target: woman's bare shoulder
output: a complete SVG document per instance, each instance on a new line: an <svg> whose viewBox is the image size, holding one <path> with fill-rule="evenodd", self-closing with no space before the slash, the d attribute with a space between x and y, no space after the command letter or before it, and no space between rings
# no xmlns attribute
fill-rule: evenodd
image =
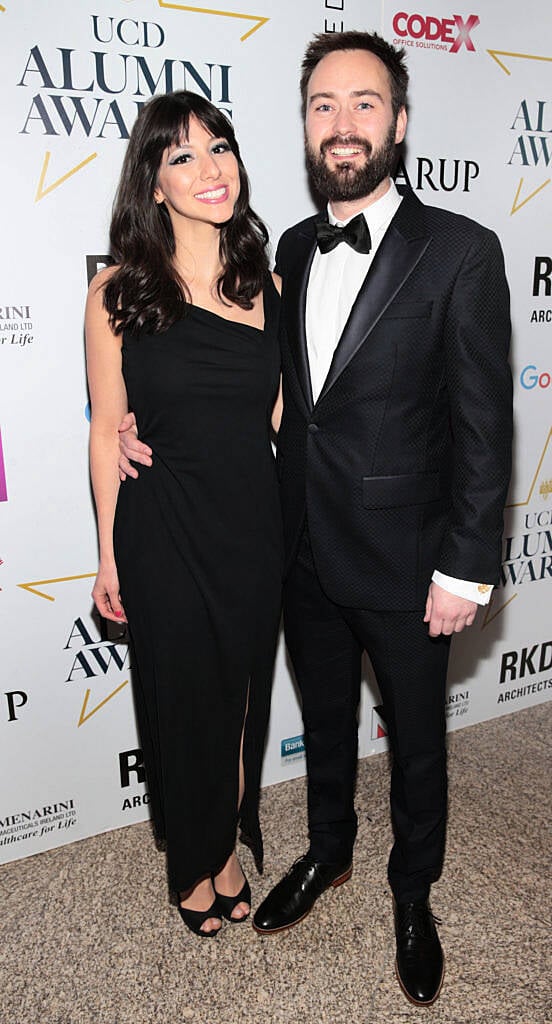
<svg viewBox="0 0 552 1024"><path fill-rule="evenodd" d="M103 291L105 287L116 271L120 269L118 264L113 264L103 268L95 274L93 278L91 279L88 291L90 295Z"/></svg>
<svg viewBox="0 0 552 1024"><path fill-rule="evenodd" d="M86 304L87 314L106 314L104 303L104 291L106 286L113 276L115 272L119 269L118 265L112 265L103 268L93 277L89 285Z"/></svg>

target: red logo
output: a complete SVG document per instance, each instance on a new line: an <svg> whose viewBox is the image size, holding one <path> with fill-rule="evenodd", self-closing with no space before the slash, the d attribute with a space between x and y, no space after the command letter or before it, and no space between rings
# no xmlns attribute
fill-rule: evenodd
<svg viewBox="0 0 552 1024"><path fill-rule="evenodd" d="M455 14L450 18L441 19L431 16L424 16L418 13L410 14L403 12L398 12L393 18L393 28L398 37L405 39L409 37L416 40L425 40L431 43L451 44L449 52L457 53L464 44L468 51L476 51L470 36L471 31L480 24L479 16L472 14L465 20L459 15Z"/></svg>
<svg viewBox="0 0 552 1024"><path fill-rule="evenodd" d="M371 737L374 740L386 738L388 734L387 731L387 726L383 717L383 706L380 705L372 708Z"/></svg>
<svg viewBox="0 0 552 1024"><path fill-rule="evenodd" d="M0 501L7 501L8 498L7 491L6 477L5 470L3 453L2 444L2 437L0 431Z"/></svg>

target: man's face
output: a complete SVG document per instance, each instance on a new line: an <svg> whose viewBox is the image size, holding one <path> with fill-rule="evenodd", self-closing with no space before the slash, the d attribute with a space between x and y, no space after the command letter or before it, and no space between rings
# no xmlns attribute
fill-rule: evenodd
<svg viewBox="0 0 552 1024"><path fill-rule="evenodd" d="M406 112L402 108L397 117L393 116L389 77L386 67L377 56L361 50L331 52L316 66L309 80L305 126L306 157L308 170L319 193L334 202L356 201L372 194L388 176L392 168L396 146L404 137L406 126Z"/></svg>

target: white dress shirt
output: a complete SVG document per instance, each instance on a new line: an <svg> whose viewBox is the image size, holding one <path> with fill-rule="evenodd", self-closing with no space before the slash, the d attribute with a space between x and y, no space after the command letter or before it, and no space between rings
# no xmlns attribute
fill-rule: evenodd
<svg viewBox="0 0 552 1024"><path fill-rule="evenodd" d="M390 187L382 197L362 210L370 232L372 246L369 254L358 253L343 241L328 253L322 254L317 247L313 260L308 283L306 307L306 327L307 349L314 403L319 397L329 370L333 355L362 283L370 268L376 252L401 202L401 197L392 180ZM434 582L452 594L486 605L491 597L492 586L456 579L435 570L432 577ZM338 221L328 204L328 217L331 224L343 226L351 220Z"/></svg>

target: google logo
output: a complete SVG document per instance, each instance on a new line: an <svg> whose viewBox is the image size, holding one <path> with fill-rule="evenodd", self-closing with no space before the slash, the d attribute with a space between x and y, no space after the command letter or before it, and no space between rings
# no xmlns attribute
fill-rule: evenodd
<svg viewBox="0 0 552 1024"><path fill-rule="evenodd" d="M538 386L542 389L550 387L552 380L552 376L550 372L546 371L539 373L535 364L529 364L523 368L520 374L520 381L521 385L524 389L531 390Z"/></svg>

